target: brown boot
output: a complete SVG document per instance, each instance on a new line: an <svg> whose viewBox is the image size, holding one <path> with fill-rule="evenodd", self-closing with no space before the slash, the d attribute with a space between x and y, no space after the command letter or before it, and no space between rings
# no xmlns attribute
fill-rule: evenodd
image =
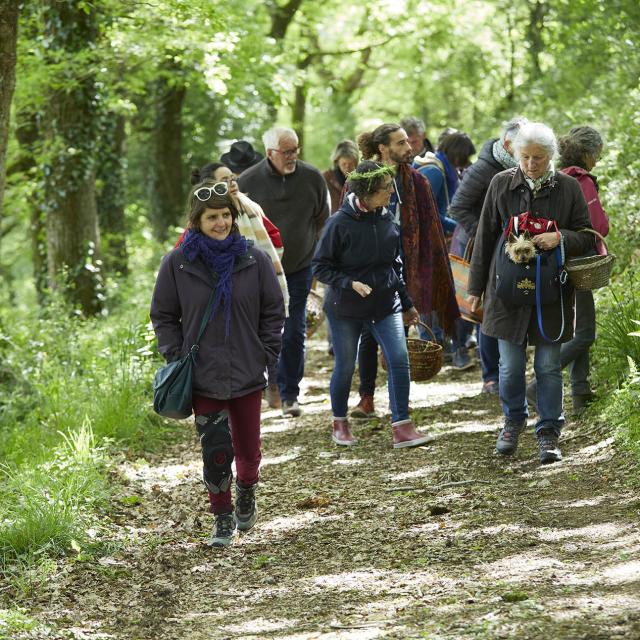
<svg viewBox="0 0 640 640"><path fill-rule="evenodd" d="M333 426L332 439L335 444L342 446L352 446L357 442L350 430L348 421L345 417L344 419L333 419Z"/></svg>
<svg viewBox="0 0 640 640"><path fill-rule="evenodd" d="M282 406L279 390L277 384L269 384L265 391L265 397L267 401L269 407L275 409L280 409Z"/></svg>
<svg viewBox="0 0 640 640"><path fill-rule="evenodd" d="M424 434L416 430L415 426L411 420L404 420L392 425L393 441L393 448L406 448L420 446L434 440L433 436Z"/></svg>
<svg viewBox="0 0 640 640"><path fill-rule="evenodd" d="M360 401L356 407L352 411L350 415L352 418L365 420L370 418L375 417L374 400L373 395L366 394L361 396Z"/></svg>

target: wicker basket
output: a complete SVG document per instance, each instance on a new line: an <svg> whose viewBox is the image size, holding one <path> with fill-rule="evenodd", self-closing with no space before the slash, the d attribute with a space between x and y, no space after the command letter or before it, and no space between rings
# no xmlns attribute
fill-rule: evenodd
<svg viewBox="0 0 640 640"><path fill-rule="evenodd" d="M322 293L317 291L316 289L311 289L307 298L306 313L306 336L311 337L322 323L325 317L323 306L324 299Z"/></svg>
<svg viewBox="0 0 640 640"><path fill-rule="evenodd" d="M601 255L573 258L567 260L565 267L571 282L575 289L582 290L591 290L600 288L608 285L612 268L615 261L616 256L608 252L607 244L603 236L593 229L584 229L583 231L592 233L598 237L603 243L607 251L607 255Z"/></svg>
<svg viewBox="0 0 640 640"><path fill-rule="evenodd" d="M434 377L441 369L443 362L443 349L441 345L437 344L434 334L426 324L418 322L430 335L433 341L428 341L417 338L407 338L407 348L409 357L410 373L410 380L417 382L426 381ZM380 353L380 363L384 370L387 371L387 364L381 351Z"/></svg>

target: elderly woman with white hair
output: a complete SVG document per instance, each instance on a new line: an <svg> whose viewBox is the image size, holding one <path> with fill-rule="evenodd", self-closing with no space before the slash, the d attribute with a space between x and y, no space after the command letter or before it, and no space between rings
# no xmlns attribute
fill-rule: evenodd
<svg viewBox="0 0 640 640"><path fill-rule="evenodd" d="M526 426L528 411L526 396L526 345L535 346L534 366L537 382L537 404L539 418L535 426L541 464L562 460L558 440L564 423L560 355L561 344L573 338L573 289L566 283L554 301L526 304L504 294L497 286L498 264L504 260L503 233L517 220L528 225L537 252L550 252L559 247L565 257L583 255L594 248L593 234L579 232L591 226L587 205L577 180L554 169L557 146L556 137L549 127L541 123L528 123L521 126L512 144L519 166L498 173L491 182L480 217L472 259L468 290L473 308L478 308L483 297L483 332L498 339L500 357L499 372L499 393L505 419L496 444L497 453L503 455L515 454L519 436ZM530 288L540 285L533 268L528 284ZM534 301L538 291L531 294Z"/></svg>

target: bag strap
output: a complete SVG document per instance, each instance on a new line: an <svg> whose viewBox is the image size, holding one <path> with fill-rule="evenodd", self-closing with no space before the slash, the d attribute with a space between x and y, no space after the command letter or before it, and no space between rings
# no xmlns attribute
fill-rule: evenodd
<svg viewBox="0 0 640 640"><path fill-rule="evenodd" d="M213 305L214 298L216 289L214 288L211 293L208 301L206 310L203 316L195 344L192 346L191 350L199 348L199 343L206 328Z"/></svg>
<svg viewBox="0 0 640 640"><path fill-rule="evenodd" d="M563 285L566 280L566 273L563 268L564 264L564 253L561 239L560 244L555 248L558 267L558 284L560 292L561 326L559 334L555 339L551 339L546 336L543 327L541 300L540 273L540 253L536 257L536 309L538 325L540 331L543 338L549 342L558 342L561 338L564 332L565 326L565 320L563 298Z"/></svg>

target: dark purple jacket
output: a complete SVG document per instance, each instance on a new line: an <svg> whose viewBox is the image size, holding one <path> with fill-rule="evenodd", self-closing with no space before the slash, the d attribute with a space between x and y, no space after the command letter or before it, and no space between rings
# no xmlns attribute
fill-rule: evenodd
<svg viewBox="0 0 640 640"><path fill-rule="evenodd" d="M194 393L216 399L229 399L243 396L265 387L265 368L277 360L281 347L281 334L285 317L283 296L270 258L250 242L247 253L237 258L233 273L230 333L225 338L224 315L222 309L218 309L204 332L196 359L193 388ZM150 315L157 338L159 351L169 362L184 356L194 343L212 290L217 280L217 275L210 271L199 259L192 263L187 261L179 246L165 256L160 267L151 303Z"/></svg>

